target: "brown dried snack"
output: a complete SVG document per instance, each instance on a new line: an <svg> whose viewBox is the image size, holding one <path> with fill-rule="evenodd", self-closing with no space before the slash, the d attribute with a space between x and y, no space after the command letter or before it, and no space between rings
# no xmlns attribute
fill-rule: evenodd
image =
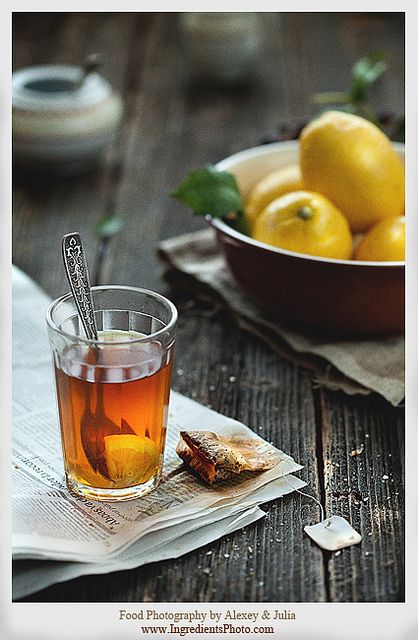
<svg viewBox="0 0 418 640"><path fill-rule="evenodd" d="M201 477L210 484L218 480L230 478L244 471L260 471L272 468L281 460L277 451L266 442L257 438L244 437L239 435L226 437L218 435L209 431L182 431L176 451L183 461Z"/></svg>

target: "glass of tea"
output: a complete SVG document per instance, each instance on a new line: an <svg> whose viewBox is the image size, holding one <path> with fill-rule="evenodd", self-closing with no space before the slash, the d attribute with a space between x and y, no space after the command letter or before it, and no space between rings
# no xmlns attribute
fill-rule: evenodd
<svg viewBox="0 0 418 640"><path fill-rule="evenodd" d="M50 344L52 349L65 471L68 488L77 493L98 500L116 501L129 499L145 495L158 485L162 471L177 313L175 306L163 296L147 290L126 286L101 286L91 288L98 335L98 341L86 339L72 294L67 294L57 299L49 306L46 316Z"/></svg>

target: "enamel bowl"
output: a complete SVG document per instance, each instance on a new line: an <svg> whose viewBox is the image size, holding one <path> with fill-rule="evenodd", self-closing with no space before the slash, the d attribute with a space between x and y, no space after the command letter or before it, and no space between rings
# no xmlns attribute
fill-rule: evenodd
<svg viewBox="0 0 418 640"><path fill-rule="evenodd" d="M404 312L405 262L362 262L315 257L269 246L237 232L219 219L213 219L211 223L216 232L218 244L236 281L264 308L294 328L316 328L339 334L382 335L400 334L404 328ZM298 141L275 143L246 150L231 156L217 164L218 169L229 171L235 175L244 198L259 179L272 170L298 161ZM400 157L404 159L404 144L393 144Z"/></svg>

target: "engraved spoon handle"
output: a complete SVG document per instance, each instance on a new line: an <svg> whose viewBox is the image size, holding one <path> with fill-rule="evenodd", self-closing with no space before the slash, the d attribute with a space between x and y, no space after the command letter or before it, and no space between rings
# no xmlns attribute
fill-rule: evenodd
<svg viewBox="0 0 418 640"><path fill-rule="evenodd" d="M79 233L71 233L63 236L62 245L63 260L67 276L80 318L82 322L87 338L91 340L98 340L98 336L96 324L94 316L94 309L91 294L89 273L84 251Z"/></svg>

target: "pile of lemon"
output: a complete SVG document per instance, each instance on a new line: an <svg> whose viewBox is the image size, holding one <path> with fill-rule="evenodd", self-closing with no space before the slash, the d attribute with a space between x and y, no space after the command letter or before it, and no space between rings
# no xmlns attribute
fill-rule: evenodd
<svg viewBox="0 0 418 640"><path fill-rule="evenodd" d="M307 125L300 134L300 164L281 167L262 178L253 188L246 202L245 212L251 235L256 240L281 248L301 253L329 258L366 261L403 261L405 257L405 184L404 167L389 139L377 126L359 116L330 110Z"/></svg>

